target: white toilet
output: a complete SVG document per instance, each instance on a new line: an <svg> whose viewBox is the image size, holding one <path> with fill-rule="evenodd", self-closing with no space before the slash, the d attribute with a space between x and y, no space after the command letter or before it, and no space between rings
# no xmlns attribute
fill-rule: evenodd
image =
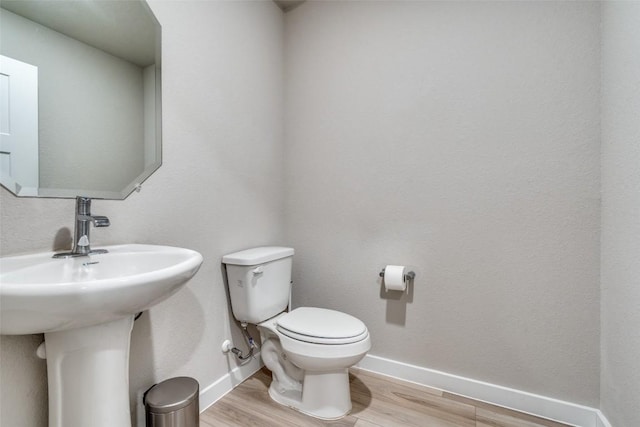
<svg viewBox="0 0 640 427"><path fill-rule="evenodd" d="M270 396L277 402L318 418L330 420L340 418L349 413L352 407L349 388L348 369L362 359L371 346L368 330L362 321L343 312L313 307L301 307L286 313L290 298L293 249L284 247L258 247L223 256L222 262L226 265L229 290L233 314L238 321L257 325L261 336L261 353L264 364L272 373L272 382L269 389Z"/></svg>

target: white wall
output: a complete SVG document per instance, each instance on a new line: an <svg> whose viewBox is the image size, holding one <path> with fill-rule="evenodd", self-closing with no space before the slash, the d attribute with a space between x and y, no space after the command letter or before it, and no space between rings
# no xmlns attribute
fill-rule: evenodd
<svg viewBox="0 0 640 427"><path fill-rule="evenodd" d="M288 241L297 249L294 264L294 305L319 305L342 310L361 318L372 332L372 354L596 407L599 401L599 4L582 2L307 2L285 15L285 54L286 224ZM413 265L417 274L413 294L398 301L381 295L378 273L387 264Z"/></svg>
<svg viewBox="0 0 640 427"><path fill-rule="evenodd" d="M640 2L604 2L602 6L603 19L602 42L602 282L602 341L601 394L602 410L614 427L631 427L640 425L640 253L640 118Z"/></svg>
<svg viewBox="0 0 640 427"><path fill-rule="evenodd" d="M94 213L110 216L111 227L91 231L94 245L128 242L176 245L201 251L205 259L202 268L186 288L140 318L134 326L131 355L131 390L133 395L160 380L177 375L193 376L204 386L220 378L235 366L220 350L221 342L232 333L240 341L239 330L229 320L229 313L220 265L221 255L253 245L283 243L282 44L282 12L271 2L157 2L150 4L163 27L163 165L143 186L142 193L135 193L125 201L93 201ZM34 354L41 336L13 337L0 338L0 425L16 427L46 427L46 367ZM1 255L51 249L57 232L61 237L73 229L73 201L53 199L18 199L2 189L0 193Z"/></svg>

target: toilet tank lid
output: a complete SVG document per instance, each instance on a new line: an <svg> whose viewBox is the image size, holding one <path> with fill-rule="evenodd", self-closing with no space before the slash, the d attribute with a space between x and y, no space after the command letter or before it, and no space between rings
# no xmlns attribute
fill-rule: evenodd
<svg viewBox="0 0 640 427"><path fill-rule="evenodd" d="M287 247L267 246L248 249L223 256L222 261L224 264L239 265L247 266L260 264L292 256L294 255L294 249Z"/></svg>

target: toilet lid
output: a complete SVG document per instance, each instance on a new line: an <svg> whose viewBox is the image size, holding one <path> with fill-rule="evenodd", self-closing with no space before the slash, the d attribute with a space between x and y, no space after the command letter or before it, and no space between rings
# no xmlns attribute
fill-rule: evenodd
<svg viewBox="0 0 640 427"><path fill-rule="evenodd" d="M348 314L333 310L311 307L300 307L281 317L277 321L277 328L280 333L295 339L312 343L325 344L346 344L360 341L366 338L368 332L364 323L358 319Z"/></svg>

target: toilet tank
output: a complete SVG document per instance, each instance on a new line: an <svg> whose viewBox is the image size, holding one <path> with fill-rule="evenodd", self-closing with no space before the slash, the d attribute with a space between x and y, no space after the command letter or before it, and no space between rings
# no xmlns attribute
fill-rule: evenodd
<svg viewBox="0 0 640 427"><path fill-rule="evenodd" d="M256 324L268 319L285 310L288 304L291 287L291 279L292 259L294 252L293 248L271 246L254 248L226 255L221 260L226 266L227 278L232 309L235 318L241 322Z"/></svg>

